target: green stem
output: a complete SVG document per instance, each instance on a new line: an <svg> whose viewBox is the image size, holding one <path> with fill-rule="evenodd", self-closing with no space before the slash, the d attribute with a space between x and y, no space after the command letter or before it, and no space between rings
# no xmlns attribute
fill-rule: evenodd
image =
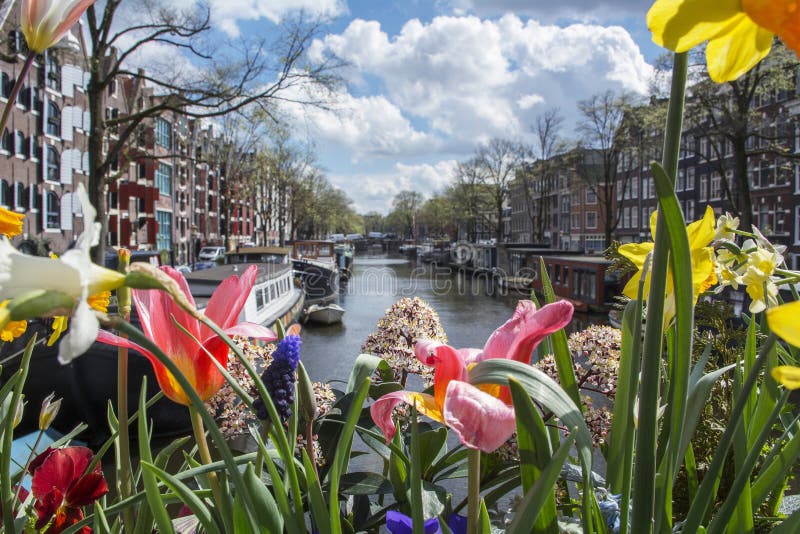
<svg viewBox="0 0 800 534"><path fill-rule="evenodd" d="M30 51L26 59L19 76L9 96L3 111L2 117L0 117L0 135L4 134L4 129L7 123L11 110L16 105L16 99L19 93L37 53Z"/></svg>
<svg viewBox="0 0 800 534"><path fill-rule="evenodd" d="M27 472L32 461L37 454L36 452L41 441L41 439L44 434L44 430L40 429L38 433L34 444L23 468L22 471L23 474ZM19 494L22 487L21 483L16 487L14 503L19 502Z"/></svg>
<svg viewBox="0 0 800 534"><path fill-rule="evenodd" d="M126 499L132 495L132 470L130 450L128 404L127 400L128 384L128 348L119 346L118 351L117 396L118 428L117 467L118 471L117 476L119 483L119 492L122 499ZM133 508L129 507L123 510L123 524L133 529L135 522ZM122 337L128 337L124 333Z"/></svg>
<svg viewBox="0 0 800 534"><path fill-rule="evenodd" d="M192 424L199 455L202 463L207 465L213 463L206 438L202 417L195 406L189 406ZM223 497L216 472L209 472L207 475L217 509L221 511L225 508L222 505L223 501Z"/></svg>
<svg viewBox="0 0 800 534"><path fill-rule="evenodd" d="M467 534L479 534L480 498L480 456L481 452L478 450L470 450L468 454L468 519Z"/></svg>
<svg viewBox="0 0 800 534"><path fill-rule="evenodd" d="M263 448L259 447L256 453L255 468L256 475L260 478L262 474L263 470L263 465L264 459L262 449ZM269 420L261 420L261 426L259 432L261 438L266 445L269 439L269 433L271 424Z"/></svg>
<svg viewBox="0 0 800 534"><path fill-rule="evenodd" d="M664 307L669 249L669 242L662 210L658 214L654 247L641 370L640 399L638 419L639 423L636 441L635 467L633 495L634 501L631 532L648 533L653 531L657 464L656 457L656 445L658 437L658 423L657 418L660 384L660 362L662 354ZM686 53L674 54L671 92L666 127L662 165L668 176L675 178L678 163L688 61Z"/></svg>

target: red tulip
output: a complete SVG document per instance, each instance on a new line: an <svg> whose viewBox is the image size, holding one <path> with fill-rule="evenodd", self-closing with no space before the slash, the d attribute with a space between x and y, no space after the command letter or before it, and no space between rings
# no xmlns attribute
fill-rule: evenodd
<svg viewBox="0 0 800 534"><path fill-rule="evenodd" d="M89 505L107 493L108 488L99 463L89 473L85 472L93 459L93 452L85 447L75 446L55 449L48 448L31 462L28 470L32 475L31 491L36 500L34 506L38 516L35 526L39 530L50 524L43 534L57 534L83 519L81 507ZM78 531L84 534L92 531L88 526Z"/></svg>
<svg viewBox="0 0 800 534"><path fill-rule="evenodd" d="M381 429L387 440L391 440L396 431L392 416L393 407L402 402L415 404L418 412L446 425L456 432L465 446L487 452L496 451L515 431L515 417L507 387L488 385L476 387L467 382L469 367L480 361L497 358L511 359L529 364L533 349L548 335L562 328L572 319L573 307L569 302L562 301L547 305L537 310L532 301L520 301L513 317L496 330L487 341L483 349L458 349L439 343L422 341L415 346L415 355L423 363L434 367L434 395L408 391L391 392L381 397L371 406L371 417Z"/></svg>
<svg viewBox="0 0 800 534"><path fill-rule="evenodd" d="M213 360L217 361L222 368L226 368L229 350L227 344L208 327L192 316L174 302L166 292L151 290L132 290L132 298L137 310L144 334L166 353L188 380L203 401L210 399L222 386L225 380ZM205 310L207 316L224 330L226 334L272 341L278 338L270 329L260 325L238 321L240 313L253 287L258 271L257 266L250 266L241 277L234 275L224 280L212 295ZM131 341L101 330L96 340L112 345L127 347L137 351L149 359L154 368L159 385L166 396L175 402L189 406L191 402L183 389L165 366L148 350ZM161 269L176 281L190 303L194 306L194 300L189 291L188 285L182 274L168 266ZM173 320L182 326L190 335L178 328Z"/></svg>

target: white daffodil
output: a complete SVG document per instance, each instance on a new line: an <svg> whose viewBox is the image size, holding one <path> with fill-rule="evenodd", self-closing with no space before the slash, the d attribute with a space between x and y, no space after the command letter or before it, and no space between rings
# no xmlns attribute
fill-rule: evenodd
<svg viewBox="0 0 800 534"><path fill-rule="evenodd" d="M92 295L115 289L123 285L125 278L121 273L96 265L91 261L90 250L99 241L100 225L95 222L96 212L90 203L82 183L76 191L81 203L86 223L85 231L78 237L75 247L56 259L30 256L17 251L6 238L0 238L0 301L12 298L36 289L62 293L74 299L76 304L72 314L69 333L63 337L59 346L59 362L67 363L87 350L97 337L99 323L87 300Z"/></svg>

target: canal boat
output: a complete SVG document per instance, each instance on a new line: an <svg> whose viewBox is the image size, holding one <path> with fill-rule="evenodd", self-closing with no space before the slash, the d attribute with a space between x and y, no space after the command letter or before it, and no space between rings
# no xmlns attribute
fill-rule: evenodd
<svg viewBox="0 0 800 534"><path fill-rule="evenodd" d="M332 241L312 240L293 241L292 248L291 263L297 278L306 294L306 306L317 304L323 305L337 302L339 297L340 281L341 274L336 260L335 243Z"/></svg>
<svg viewBox="0 0 800 534"><path fill-rule="evenodd" d="M450 250L451 266L468 272L479 273L493 272L497 266L497 247L492 244L460 242L453 245Z"/></svg>
<svg viewBox="0 0 800 534"><path fill-rule="evenodd" d="M336 263L340 272L341 282L346 282L352 276L352 268L355 248L351 243L346 242L335 243L334 252L335 250Z"/></svg>
<svg viewBox="0 0 800 534"><path fill-rule="evenodd" d="M316 304L309 307L305 312L304 317L304 321L318 324L329 325L341 322L346 309L336 304L330 304L323 306Z"/></svg>

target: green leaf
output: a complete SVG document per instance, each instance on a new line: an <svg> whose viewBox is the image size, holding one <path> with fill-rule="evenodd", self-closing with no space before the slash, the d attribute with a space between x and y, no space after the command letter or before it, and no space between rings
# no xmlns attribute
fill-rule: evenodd
<svg viewBox="0 0 800 534"><path fill-rule="evenodd" d="M772 530L770 534L800 534L800 509L798 509L788 517L779 525Z"/></svg>
<svg viewBox="0 0 800 534"><path fill-rule="evenodd" d="M153 471L144 469L142 475L147 501L152 515L155 520L159 532L165 534L174 533L173 525L168 515L161 495L156 477ZM148 432L146 420L146 377L142 377L142 381L139 404L138 433L140 464L153 464L152 454L150 448L150 436Z"/></svg>
<svg viewBox="0 0 800 534"><path fill-rule="evenodd" d="M554 360L556 364L559 382L575 404L580 408L582 404L574 371L572 355L569 349L567 337L563 328L549 336L552 344ZM552 285L543 258L540 256L540 266L539 270L542 280L542 284L546 303L551 303L556 302L557 298L553 290Z"/></svg>
<svg viewBox="0 0 800 534"><path fill-rule="evenodd" d="M382 376L390 377L385 373L391 373L391 370L387 362L378 356L367 354L360 354L356 359L351 370L351 373L344 393L351 393L357 389L364 380L372 376L377 368ZM391 378L386 381L391 381Z"/></svg>
<svg viewBox="0 0 800 534"><path fill-rule="evenodd" d="M552 457L550 439L543 420L538 410L527 393L515 379L509 379L510 389L516 416L517 439L519 458L519 468L523 494L529 491L541 476L542 472L550 462ZM542 511L535 520L531 532L536 533L558 533L557 515L555 493L555 487L543 489L546 493Z"/></svg>
<svg viewBox="0 0 800 534"><path fill-rule="evenodd" d="M441 427L436 429L424 432L419 435L419 448L414 450L420 458L420 467L422 473L426 473L428 469L446 450L447 431L445 427Z"/></svg>
<svg viewBox="0 0 800 534"><path fill-rule="evenodd" d="M166 487L175 493L180 499L192 512L206 531L212 534L220 532L210 511L203 500L195 494L195 492L185 484L166 471L153 464L142 461L141 465L143 469L148 471L158 478L162 480Z"/></svg>
<svg viewBox="0 0 800 534"><path fill-rule="evenodd" d="M754 508L764 501L769 495L785 478L787 473L791 471L800 457L800 425L796 419L774 446L777 450L773 457L767 459L759 474L752 485L751 497ZM791 435L790 439L784 444L784 440ZM795 432L792 436L789 431Z"/></svg>
<svg viewBox="0 0 800 534"><path fill-rule="evenodd" d="M320 534L330 534L331 530L329 520L330 512L327 507L322 491L313 466L306 450L303 449L302 454L310 508L313 524Z"/></svg>
<svg viewBox="0 0 800 534"><path fill-rule="evenodd" d="M351 472L341 476L340 491L346 495L375 495L392 493L393 487L389 479L377 473L369 472Z"/></svg>
<svg viewBox="0 0 800 534"><path fill-rule="evenodd" d="M267 488L262 480L256 475L253 464L248 464L245 471L244 476L245 487L250 494L254 501L255 506L254 510L257 522L263 533L283 532L283 527L284 521L273 496Z"/></svg>
<svg viewBox="0 0 800 534"><path fill-rule="evenodd" d="M335 533L342 528L340 514L338 494L341 474L346 471L350 456L352 440L357 422L371 382L369 375L360 380L352 402L349 409L344 427L340 435L339 441L328 476L328 480L330 488L330 519L332 528Z"/></svg>
<svg viewBox="0 0 800 534"><path fill-rule="evenodd" d="M411 430L410 457L411 463L410 467L409 488L409 501L411 509L412 525L413 534L424 534L423 524L425 519L422 508L422 471L420 463L420 448L418 414L415 403L411 407Z"/></svg>
<svg viewBox="0 0 800 534"><path fill-rule="evenodd" d="M523 498L516 507L514 520L507 530L508 534L527 533L531 532L531 525L535 524L540 513L546 509L550 495L559 477L563 464L567 459L577 433L573 432L566 438L534 484L525 494Z"/></svg>

